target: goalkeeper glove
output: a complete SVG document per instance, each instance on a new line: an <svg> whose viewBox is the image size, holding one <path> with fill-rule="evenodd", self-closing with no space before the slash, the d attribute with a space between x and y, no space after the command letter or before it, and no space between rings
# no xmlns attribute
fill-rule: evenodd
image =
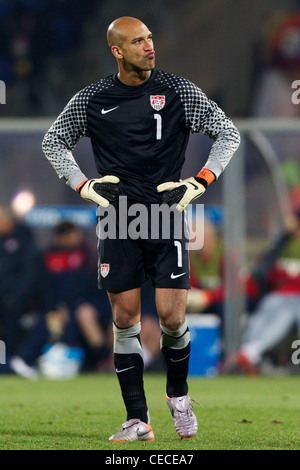
<svg viewBox="0 0 300 470"><path fill-rule="evenodd" d="M157 188L158 193L162 193L160 201L161 204L167 204L171 206L176 203L176 209L181 212L183 211L190 202L199 197L205 192L208 185L215 179L215 175L209 170L203 168L196 178L192 177L179 182L167 182L160 184Z"/></svg>
<svg viewBox="0 0 300 470"><path fill-rule="evenodd" d="M112 175L108 175L101 178L97 178L83 181L77 188L77 191L83 199L94 202L98 204L103 207L108 207L109 203L115 201L119 193L119 189L118 185L119 181L120 181L118 177Z"/></svg>

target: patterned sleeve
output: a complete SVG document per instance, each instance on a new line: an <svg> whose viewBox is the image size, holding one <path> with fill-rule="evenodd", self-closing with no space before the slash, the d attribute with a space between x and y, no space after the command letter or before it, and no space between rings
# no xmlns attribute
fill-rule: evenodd
<svg viewBox="0 0 300 470"><path fill-rule="evenodd" d="M181 100L185 109L186 119L186 124L192 133L196 133L201 132L214 140L208 159L204 167L212 171L218 178L229 162L240 143L240 135L233 123L217 105L216 103L211 100L195 85L191 82L180 77L177 84L177 90L180 94Z"/></svg>
<svg viewBox="0 0 300 470"><path fill-rule="evenodd" d="M45 155L60 178L64 178L69 186L75 190L79 184L87 178L82 172L74 158L72 151L78 142L82 137L87 136L86 109L89 97L89 94L85 88L79 92L72 98L47 132L42 143L42 148Z"/></svg>

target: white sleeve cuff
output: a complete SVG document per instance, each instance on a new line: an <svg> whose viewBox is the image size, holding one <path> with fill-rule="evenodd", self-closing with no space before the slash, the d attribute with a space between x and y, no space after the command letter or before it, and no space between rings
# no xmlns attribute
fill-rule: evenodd
<svg viewBox="0 0 300 470"><path fill-rule="evenodd" d="M207 169L214 173L214 174L216 177L217 180L223 170L223 167L217 162L213 160L209 159L208 160L203 166L203 168Z"/></svg>
<svg viewBox="0 0 300 470"><path fill-rule="evenodd" d="M71 175L67 181L67 183L75 192L79 184L88 179L80 170Z"/></svg>

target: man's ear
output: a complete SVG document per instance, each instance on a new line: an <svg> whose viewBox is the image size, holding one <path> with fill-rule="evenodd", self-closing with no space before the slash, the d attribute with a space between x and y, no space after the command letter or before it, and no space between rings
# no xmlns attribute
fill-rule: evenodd
<svg viewBox="0 0 300 470"><path fill-rule="evenodd" d="M122 59L123 57L123 55L119 46L114 45L114 46L111 47L111 51L115 58L118 59Z"/></svg>

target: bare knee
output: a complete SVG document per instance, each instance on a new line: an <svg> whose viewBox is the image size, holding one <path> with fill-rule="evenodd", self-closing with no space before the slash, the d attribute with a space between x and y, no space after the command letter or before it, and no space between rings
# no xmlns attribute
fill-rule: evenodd
<svg viewBox="0 0 300 470"><path fill-rule="evenodd" d="M173 331L178 330L185 321L185 315L187 292L185 289L156 289L156 305L161 324Z"/></svg>
<svg viewBox="0 0 300 470"><path fill-rule="evenodd" d="M163 312L160 316L160 323L168 328L173 331L175 331L179 329L184 322L185 320L185 315L184 313L180 313L166 312L164 315Z"/></svg>
<svg viewBox="0 0 300 470"><path fill-rule="evenodd" d="M116 293L108 292L109 299L111 304L114 323L120 328L126 328L133 325L137 324L140 320L141 306L140 297L140 293L139 289L133 289L132 291L128 291Z"/></svg>
<svg viewBox="0 0 300 470"><path fill-rule="evenodd" d="M112 310L113 314L113 320L116 325L120 328L126 328L135 324L139 322L140 320L140 310L136 311L135 309L131 309L124 307L119 308L117 307Z"/></svg>

